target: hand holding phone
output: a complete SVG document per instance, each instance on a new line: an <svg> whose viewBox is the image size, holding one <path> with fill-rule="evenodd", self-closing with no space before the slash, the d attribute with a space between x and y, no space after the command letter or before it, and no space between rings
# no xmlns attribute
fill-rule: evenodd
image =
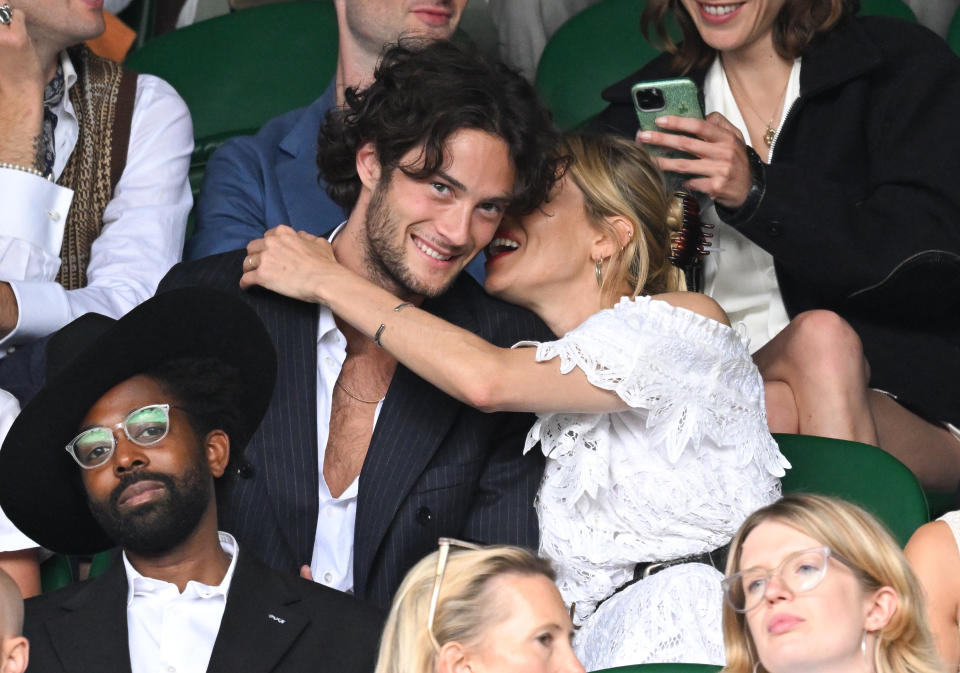
<svg viewBox="0 0 960 673"><path fill-rule="evenodd" d="M688 77L636 83L631 89L631 93L641 130L671 132L658 127L655 122L657 118L669 115L703 120L704 116L697 85ZM681 151L650 145L648 150L654 155L669 158L679 158L692 159L696 157ZM678 131L671 131L685 135Z"/></svg>

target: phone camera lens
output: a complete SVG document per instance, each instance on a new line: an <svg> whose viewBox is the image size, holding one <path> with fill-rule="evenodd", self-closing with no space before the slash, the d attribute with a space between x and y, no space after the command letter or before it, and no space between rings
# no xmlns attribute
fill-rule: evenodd
<svg viewBox="0 0 960 673"><path fill-rule="evenodd" d="M638 107L642 110L647 111L656 111L664 109L665 105L665 99L662 90L658 88L645 88L637 91L636 95Z"/></svg>

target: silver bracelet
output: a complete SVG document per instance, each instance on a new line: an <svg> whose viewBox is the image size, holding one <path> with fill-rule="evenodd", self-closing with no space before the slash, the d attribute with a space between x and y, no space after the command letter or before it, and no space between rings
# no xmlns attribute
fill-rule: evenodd
<svg viewBox="0 0 960 673"><path fill-rule="evenodd" d="M380 340L382 335L386 328L386 324L381 323L376 332L373 339L374 343L379 347L383 347ZM412 306L412 304L408 302L404 302L396 306L393 310L394 312L398 312L407 307Z"/></svg>
<svg viewBox="0 0 960 673"><path fill-rule="evenodd" d="M29 173L53 182L53 173L45 175L39 170L34 168L6 162L0 162L0 168L16 170L23 172Z"/></svg>

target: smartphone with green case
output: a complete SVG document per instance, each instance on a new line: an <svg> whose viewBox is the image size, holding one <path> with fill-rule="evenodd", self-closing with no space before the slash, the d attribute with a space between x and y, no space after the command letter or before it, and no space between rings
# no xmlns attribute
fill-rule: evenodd
<svg viewBox="0 0 960 673"><path fill-rule="evenodd" d="M631 95L638 118L640 128L645 131L656 131L689 135L675 131L671 131L658 127L655 122L657 118L668 115L704 119L698 86L690 78L673 78L661 80L641 82L631 86ZM671 158L697 158L685 152L660 147L651 144L647 146L651 154Z"/></svg>

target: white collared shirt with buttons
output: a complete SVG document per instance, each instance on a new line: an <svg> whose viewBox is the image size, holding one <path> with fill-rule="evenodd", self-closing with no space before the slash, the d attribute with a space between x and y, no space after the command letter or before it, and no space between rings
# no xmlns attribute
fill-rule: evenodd
<svg viewBox="0 0 960 673"><path fill-rule="evenodd" d="M333 391L346 357L346 339L337 326L332 311L321 305L318 312L317 371L317 411L319 491L319 511L313 553L310 566L315 581L337 590L353 592L353 550L359 476L338 497L332 497L324 477L323 468L330 425ZM374 416L375 426L383 404L382 400L377 405ZM342 230L343 223L328 236L331 241Z"/></svg>
<svg viewBox="0 0 960 673"><path fill-rule="evenodd" d="M232 578L236 565L238 546L235 539L228 533L219 532L219 540L223 551L232 557L223 579L217 587L190 580L181 594L175 584L143 576L132 567L124 552L123 559L128 585L127 607L128 637L132 673L205 673L221 623Z"/></svg>
<svg viewBox="0 0 960 673"><path fill-rule="evenodd" d="M13 346L48 335L86 312L97 312L117 319L153 294L165 273L181 258L187 217L193 202L187 177L193 144L192 122L185 103L167 82L150 75L138 75L125 168L103 216L103 228L91 247L86 286L69 292L56 282L65 223L74 191L22 170L0 168L0 280L9 282L20 308L16 328L0 341L0 357ZM70 96L66 95L51 111L56 115L54 176L59 179L79 139L79 124ZM78 76L67 53L60 54L66 92L76 85Z"/></svg>

